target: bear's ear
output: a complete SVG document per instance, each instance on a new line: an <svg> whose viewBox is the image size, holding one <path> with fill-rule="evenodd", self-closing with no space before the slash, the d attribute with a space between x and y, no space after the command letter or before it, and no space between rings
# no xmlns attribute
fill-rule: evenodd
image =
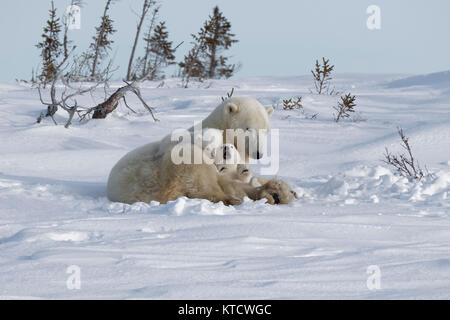
<svg viewBox="0 0 450 320"><path fill-rule="evenodd" d="M232 103L228 103L226 106L226 112L232 114L230 113L234 113L238 112L239 108L236 104Z"/></svg>
<svg viewBox="0 0 450 320"><path fill-rule="evenodd" d="M204 137L204 135L202 134L198 134L194 135L193 139L193 143L196 145L200 147L203 147Z"/></svg>
<svg viewBox="0 0 450 320"><path fill-rule="evenodd" d="M274 110L272 106L267 106L269 107L265 107L267 113L269 117L271 116Z"/></svg>

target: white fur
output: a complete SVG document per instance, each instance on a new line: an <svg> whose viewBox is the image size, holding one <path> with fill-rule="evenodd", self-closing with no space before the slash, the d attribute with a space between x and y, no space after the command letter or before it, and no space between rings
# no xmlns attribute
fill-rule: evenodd
<svg viewBox="0 0 450 320"><path fill-rule="evenodd" d="M249 183L252 187L257 187L261 186L261 185L256 177L254 177L249 165L241 162L241 159L239 153L233 145L229 144L223 144L217 148L216 153L214 164L215 164L218 171L219 175L227 176L234 180L238 180L245 183ZM228 157L224 157L224 148L227 148Z"/></svg>
<svg viewBox="0 0 450 320"><path fill-rule="evenodd" d="M247 97L233 97L226 100L207 117L203 122L203 127L217 128L225 131L225 143L234 143L236 133L241 137L248 135L250 144L246 146L245 150L237 146L242 158L246 159L247 154L250 158L257 159L259 154L260 158L265 152L265 139L270 126L269 118L273 111L272 106L265 107L255 99ZM237 129L242 129L239 131L234 131ZM226 129L235 129L230 131Z"/></svg>
<svg viewBox="0 0 450 320"><path fill-rule="evenodd" d="M205 155L211 159L214 159L217 150L223 143L223 131L218 129L210 128L204 128L201 133L194 135L193 139L195 144L202 148Z"/></svg>
<svg viewBox="0 0 450 320"><path fill-rule="evenodd" d="M163 178L166 173L161 171L164 165L165 157L163 157L178 141L171 141L171 136L169 135L159 141L150 143L133 150L124 156L112 169L109 176L107 188L107 192L108 198L112 201L131 203L138 201L144 201L148 202L151 200L161 201L160 196L164 191L166 184L162 182ZM270 107L266 108L253 98L241 97L233 97L222 102L202 123L203 128L213 128L221 130L231 129L270 130L269 117L274 109ZM248 150L240 150L239 152L243 160L247 162L247 157L256 158L256 151L249 154ZM254 140L251 144L256 144L260 155L265 151ZM172 183L184 185L186 181L172 181ZM194 129L192 126L189 130L194 133ZM223 132L225 138L228 132ZM194 181L196 177L191 177Z"/></svg>

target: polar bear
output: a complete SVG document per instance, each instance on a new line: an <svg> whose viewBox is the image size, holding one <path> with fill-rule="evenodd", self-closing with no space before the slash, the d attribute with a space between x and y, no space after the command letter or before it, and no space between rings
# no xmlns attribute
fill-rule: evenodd
<svg viewBox="0 0 450 320"><path fill-rule="evenodd" d="M214 159L214 151L223 144L223 130L212 128L196 128L195 132L192 130L188 131L184 130L175 130L170 134L164 137L159 144L155 157L161 156L168 150L172 148L178 144L195 144L202 148L205 152L209 154L209 158Z"/></svg>
<svg viewBox="0 0 450 320"><path fill-rule="evenodd" d="M231 175L227 174L219 174L214 165L210 165L204 162L199 164L174 164L171 160L172 155L169 149L162 157L161 166L161 172L166 172L161 177L160 183L162 187L159 193L153 195L154 199L163 203L182 197L207 199L213 202L222 202L227 205L232 205L241 204L245 196L254 200L266 199L268 204L286 204L293 200L297 196L288 184L280 180L275 179L268 181L262 185L254 186L250 183L243 182ZM195 152L202 153L202 148L194 144L191 156L194 157ZM147 200L147 195L145 192L137 197ZM203 151L203 156L207 156Z"/></svg>
<svg viewBox="0 0 450 320"><path fill-rule="evenodd" d="M182 196L201 198L232 203L229 197L242 197L246 195L253 199L262 196L269 198L268 203L284 203L291 200L286 190L291 190L286 184L278 180L269 181L260 187L242 186L227 177L222 177L217 174L217 170L214 164L195 164L173 165L171 157L171 150L179 141L172 141L171 136L167 136L161 141L150 143L140 147L126 154L112 169L108 178L107 195L111 201L130 203L141 201L148 202L153 200L164 203L177 197ZM232 141L245 163L249 158L260 159L265 151L264 137L270 129L269 118L273 112L273 107L264 107L255 99L247 97L232 97L222 102L207 118L202 121L202 127L223 130L223 141ZM245 135L249 138L243 147L236 142L239 137L233 135L230 129L237 130ZM204 152L200 147L194 145L194 149ZM194 132L194 126L188 130ZM275 198L269 194L276 194Z"/></svg>

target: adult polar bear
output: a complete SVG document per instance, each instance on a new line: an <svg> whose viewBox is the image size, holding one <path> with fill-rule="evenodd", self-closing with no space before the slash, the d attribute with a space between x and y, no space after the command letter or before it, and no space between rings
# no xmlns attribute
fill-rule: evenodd
<svg viewBox="0 0 450 320"><path fill-rule="evenodd" d="M158 201L162 203L184 196L191 198L203 198L215 202L222 201L228 204L240 203L243 197L247 196L255 200L265 198L271 203L286 203L293 199L289 187L284 182L277 180L272 180L260 187L255 187L218 175L215 166L211 164L186 164L176 165L172 163L170 150L177 143L170 140L172 136L168 135L160 141L147 144L128 153L113 167L108 179L107 192L108 198L112 201L122 202L126 203ZM202 123L202 128L213 128L224 130L224 136L227 129L237 129L267 132L270 128L269 117L273 112L273 107L263 107L257 100L247 97L232 97L222 102ZM264 151L264 143L258 140L258 135L252 135L256 137L247 143L244 150L238 150L246 161L250 158L257 159L262 158ZM250 143L257 146L248 148ZM193 131L193 126L188 130Z"/></svg>

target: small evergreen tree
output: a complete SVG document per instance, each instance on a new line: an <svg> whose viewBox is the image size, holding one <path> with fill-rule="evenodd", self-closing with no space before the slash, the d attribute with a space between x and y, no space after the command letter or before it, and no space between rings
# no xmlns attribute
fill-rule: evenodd
<svg viewBox="0 0 450 320"><path fill-rule="evenodd" d="M327 93L334 94L334 90L330 91L330 84L329 84L332 79L331 74L334 69L334 65L329 65L329 59L325 59L323 56L322 60L323 64L321 65L316 59L315 66L315 70L310 70L314 78L314 84L317 94L321 94L325 92Z"/></svg>
<svg viewBox="0 0 450 320"><path fill-rule="evenodd" d="M226 50L230 48L232 44L239 41L232 38L236 35L231 33L231 23L223 16L217 5L213 10L213 17L209 16L209 21L206 21L198 36L204 37L204 39L206 49L205 51L207 63L207 77L210 78L223 78L221 77L229 78L233 73L235 66L227 63L228 58L220 55L220 51Z"/></svg>
<svg viewBox="0 0 450 320"><path fill-rule="evenodd" d="M159 10L159 7L155 7L153 11L148 27L147 32L144 36L145 47L144 50L144 56L137 59L136 66L136 70L133 76L134 79L136 79L136 73L140 71L140 78L145 77L149 72L150 67L151 63L150 59L151 47L151 42L147 40L150 39L155 25Z"/></svg>
<svg viewBox="0 0 450 320"><path fill-rule="evenodd" d="M184 60L179 63L180 71L180 75L183 79L183 86L187 87L191 78L198 78L200 82L205 76L206 72L206 68L203 62L200 58L200 54L204 51L204 39L198 39L196 35L192 35L195 41L193 43L194 45L188 53L188 54L184 56Z"/></svg>
<svg viewBox="0 0 450 320"><path fill-rule="evenodd" d="M151 65L149 66L151 70L148 77L152 80L160 77L162 68L175 63L175 58L174 54L176 49L172 48L172 42L167 39L169 35L166 27L165 22L161 22L156 26L151 38L145 38L144 40L148 43L148 47L150 51L150 59Z"/></svg>
<svg viewBox="0 0 450 320"><path fill-rule="evenodd" d="M239 41L234 39L235 34L231 33L231 24L223 15L217 6L213 10L213 15L209 16L209 20L205 21L203 26L197 34L192 36L194 40L194 46L188 54L184 57L184 61L180 63L181 73L184 78L194 77L203 78L228 78L232 76L235 70L235 64L228 64L228 57L220 55L221 52L230 48L232 44Z"/></svg>
<svg viewBox="0 0 450 320"><path fill-rule="evenodd" d="M62 45L59 39L59 35L61 31L60 19L56 17L56 10L54 6L54 2L51 0L51 8L49 11L49 17L43 30L44 32L42 35L43 40L36 45L37 48L41 49L42 65L42 69L38 77L39 81L41 81L44 85L52 81L56 75L58 70L58 59L62 52Z"/></svg>
<svg viewBox="0 0 450 320"><path fill-rule="evenodd" d="M93 42L90 44L88 53L85 54L85 58L89 61L90 77L94 79L98 78L98 68L101 61L108 56L108 52L111 48L111 45L114 41L109 38L117 31L113 27L113 20L109 16L108 12L113 1L114 0L107 0L105 5L104 12L101 18L101 23L96 29L96 34L93 38Z"/></svg>
<svg viewBox="0 0 450 320"><path fill-rule="evenodd" d="M335 122L340 122L338 121L342 118L349 118L351 113L355 112L356 102L355 104L356 97L351 95L351 93L349 93L344 96L341 96L339 103L338 101L338 106L334 107L337 113L335 115Z"/></svg>

